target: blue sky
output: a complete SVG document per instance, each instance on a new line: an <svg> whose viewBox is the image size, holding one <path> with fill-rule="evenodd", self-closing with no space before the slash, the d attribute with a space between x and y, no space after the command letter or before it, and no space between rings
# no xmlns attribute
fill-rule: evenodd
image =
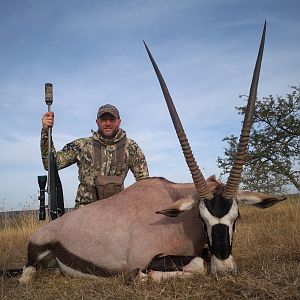
<svg viewBox="0 0 300 300"><path fill-rule="evenodd" d="M36 206L38 193L37 176L46 174L42 167L39 150L39 143L42 115L47 109L44 99L44 84L51 81L54 86L54 100L52 108L55 112L56 122L53 131L53 137L57 149L61 149L65 144L79 137L90 136L90 129L96 129L95 119L98 106L110 102L119 108L123 126L129 137L137 141L144 151L148 161L151 176L162 176L177 182L190 182L191 178L182 154L158 83L142 42L146 41L164 77L174 101L198 163L204 175L219 174L216 162L218 156L223 156L224 147L223 136L240 133L241 119L234 107L245 103L238 96L248 93L264 20L267 19L267 35L258 96L285 95L291 85L299 85L300 71L300 2L296 0L277 1L265 0L244 1L240 0L199 1L187 0L120 1L112 0L59 1L31 0L0 0L0 161L0 209L13 210ZM72 166L60 172L64 189L66 206L73 207L77 183L77 166ZM127 186L134 181L131 174L126 181Z"/></svg>

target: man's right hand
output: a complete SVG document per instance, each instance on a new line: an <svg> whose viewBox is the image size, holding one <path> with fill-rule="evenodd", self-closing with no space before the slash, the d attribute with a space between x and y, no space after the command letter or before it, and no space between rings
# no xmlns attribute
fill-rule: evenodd
<svg viewBox="0 0 300 300"><path fill-rule="evenodd" d="M54 112L47 112L43 115L42 120L42 127L44 131L48 131L48 128L52 128L54 124Z"/></svg>

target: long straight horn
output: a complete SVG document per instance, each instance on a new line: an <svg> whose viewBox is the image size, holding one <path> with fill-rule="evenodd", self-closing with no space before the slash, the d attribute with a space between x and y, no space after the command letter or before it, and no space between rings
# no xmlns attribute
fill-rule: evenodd
<svg viewBox="0 0 300 300"><path fill-rule="evenodd" d="M238 188L240 182L242 169L245 162L246 152L247 154L247 148L250 136L250 133L253 121L253 117L255 109L255 103L257 95L257 90L262 59L264 47L266 27L266 21L265 21L259 50L254 71L253 74L250 91L246 110L243 125L241 132L238 148L230 174L226 185L223 192L223 197L229 199L235 197L237 192Z"/></svg>
<svg viewBox="0 0 300 300"><path fill-rule="evenodd" d="M209 189L207 184L196 162L190 147L189 143L178 115L172 99L169 93L168 89L156 63L154 60L152 55L145 42L144 43L146 49L159 81L160 85L166 101L178 138L186 161L192 176L198 195L200 199L211 199L213 196Z"/></svg>

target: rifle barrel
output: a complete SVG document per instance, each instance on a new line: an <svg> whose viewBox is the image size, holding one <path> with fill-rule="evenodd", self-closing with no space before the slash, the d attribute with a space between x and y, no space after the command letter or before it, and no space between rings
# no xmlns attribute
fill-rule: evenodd
<svg viewBox="0 0 300 300"><path fill-rule="evenodd" d="M52 149L51 140L52 142L52 129L50 126L48 129L48 170L47 183L47 187L48 199L51 199L51 191L50 187L51 185L50 166L50 157ZM51 106L53 102L53 87L52 83L46 83L45 86L45 101L48 107L48 112L51 112ZM52 209L51 205L51 201L48 201L48 210L49 216L50 218L50 213Z"/></svg>

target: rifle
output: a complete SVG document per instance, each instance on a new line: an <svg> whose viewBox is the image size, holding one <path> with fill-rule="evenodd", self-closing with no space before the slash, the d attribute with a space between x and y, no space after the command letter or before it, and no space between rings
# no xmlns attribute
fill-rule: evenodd
<svg viewBox="0 0 300 300"><path fill-rule="evenodd" d="M45 220L45 192L49 193L48 194L48 209L49 219L53 220L63 215L65 211L64 206L63 191L61 181L58 172L56 160L54 153L52 150L52 128L48 127L48 179L46 175L42 176L38 176L38 182L40 189L40 195L38 198L40 201L39 220ZM45 101L48 106L48 112L51 112L51 106L53 102L53 85L50 83L45 83ZM46 184L47 182L47 187L45 190Z"/></svg>

